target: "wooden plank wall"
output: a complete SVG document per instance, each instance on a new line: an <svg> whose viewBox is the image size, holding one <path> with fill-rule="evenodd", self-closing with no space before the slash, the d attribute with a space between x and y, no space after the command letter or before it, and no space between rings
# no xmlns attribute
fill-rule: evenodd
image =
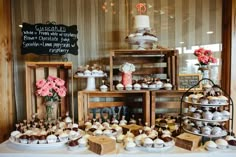
<svg viewBox="0 0 236 157"><path fill-rule="evenodd" d="M77 25L79 30L79 38L78 42L79 48L79 56L67 55L69 61L73 62L74 70L79 65L84 65L96 62L99 64L105 63L109 63L102 60L103 57L109 56L109 51L113 49L123 49L131 47L124 40L127 35L134 32L133 25L133 16L137 14L136 4L142 2L147 4L147 13L150 17L152 32L158 36L160 45L171 48L186 46L188 48L194 45L217 43L221 43L221 12L222 0L180 0L176 1L172 0L121 0L117 1L113 0L109 1L105 0L14 0L12 5L13 19L13 52L15 63L15 81L17 82L15 86L17 107L17 111L19 111L18 119L22 119L26 115L24 106L25 98L24 92L20 92L20 89L24 89L24 61L47 61L50 59L46 56L38 56L30 54L22 56L20 52L21 40L21 29L17 26L23 22L32 23L45 23L48 21L54 21L58 24L73 25ZM183 57L179 56L180 62L179 61L180 68L186 66L186 59L196 58L191 54ZM74 91L84 89L86 80L75 81ZM216 33L209 37L205 33L209 30L212 30ZM51 60L59 61L61 59L56 57L50 57ZM98 85L102 80L97 80ZM180 41L184 41L184 44L180 44Z"/></svg>
<svg viewBox="0 0 236 157"><path fill-rule="evenodd" d="M0 0L0 31L1 29L0 38L0 90L0 116L1 114L0 123L0 143L5 140L9 137L9 132L12 130L14 122L16 116L15 109L13 105L13 94L12 87L13 89L12 74L12 61L11 40L11 18L10 5L10 1L8 0Z"/></svg>

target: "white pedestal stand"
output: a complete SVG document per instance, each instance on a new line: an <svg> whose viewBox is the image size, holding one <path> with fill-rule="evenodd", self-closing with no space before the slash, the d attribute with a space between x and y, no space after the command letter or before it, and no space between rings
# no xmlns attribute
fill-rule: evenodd
<svg viewBox="0 0 236 157"><path fill-rule="evenodd" d="M138 45L138 50L140 50L151 49L153 45L153 43L157 42L158 39L156 37L150 36L133 36L135 37L131 37L127 39L127 42L132 45Z"/></svg>
<svg viewBox="0 0 236 157"><path fill-rule="evenodd" d="M76 76L79 78L87 78L87 85L85 90L92 91L96 90L95 78L101 78L107 76L105 75L93 75L89 76Z"/></svg>

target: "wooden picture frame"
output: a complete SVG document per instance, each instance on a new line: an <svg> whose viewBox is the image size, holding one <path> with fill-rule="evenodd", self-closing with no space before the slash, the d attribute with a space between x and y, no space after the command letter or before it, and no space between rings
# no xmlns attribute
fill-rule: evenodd
<svg viewBox="0 0 236 157"><path fill-rule="evenodd" d="M201 74L179 74L178 85L178 90L187 90L198 83L202 78ZM200 82L199 85L195 88L192 89L194 90L201 90L202 88L202 86Z"/></svg>

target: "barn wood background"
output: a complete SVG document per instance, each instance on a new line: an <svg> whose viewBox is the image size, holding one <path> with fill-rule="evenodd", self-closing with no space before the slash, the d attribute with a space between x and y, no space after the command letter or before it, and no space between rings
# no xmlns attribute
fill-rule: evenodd
<svg viewBox="0 0 236 157"><path fill-rule="evenodd" d="M96 62L99 64L107 64L107 60L104 62L103 58L109 56L109 50L127 48L130 46L124 40L127 35L133 32L133 16L137 14L136 7L137 3L142 2L147 4L147 13L150 17L152 32L158 35L160 45L166 47L172 48L197 45L217 43L221 43L221 0L180 0L176 1L170 0L121 0L117 1L93 0L15 0L12 2L13 20L13 51L15 64L14 69L14 78L16 83L15 87L17 110L18 114L16 118L23 119L25 115L25 92L22 92L25 86L24 77L24 61L49 61L49 56L38 56L31 54L22 56L20 52L21 40L21 29L19 26L23 22L32 23L45 23L48 21L54 21L58 24L73 25L77 25L79 30L79 56L67 55L68 60L73 62L74 70L80 65L90 64ZM85 80L79 81L75 81L74 92L85 88ZM180 57L180 67L186 66L185 60L195 56L183 54ZM216 32L210 37L205 33L209 30ZM50 60L59 60L62 58L56 57L51 57ZM181 45L179 41L184 41L185 43ZM218 56L220 59L220 52ZM99 80L96 82L99 84Z"/></svg>

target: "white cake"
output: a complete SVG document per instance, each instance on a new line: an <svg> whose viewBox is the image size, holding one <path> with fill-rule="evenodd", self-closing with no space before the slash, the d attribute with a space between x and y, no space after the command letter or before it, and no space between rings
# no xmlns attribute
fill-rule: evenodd
<svg viewBox="0 0 236 157"><path fill-rule="evenodd" d="M134 27L135 29L139 29L150 28L150 25L149 16L145 15L136 15L134 18Z"/></svg>

